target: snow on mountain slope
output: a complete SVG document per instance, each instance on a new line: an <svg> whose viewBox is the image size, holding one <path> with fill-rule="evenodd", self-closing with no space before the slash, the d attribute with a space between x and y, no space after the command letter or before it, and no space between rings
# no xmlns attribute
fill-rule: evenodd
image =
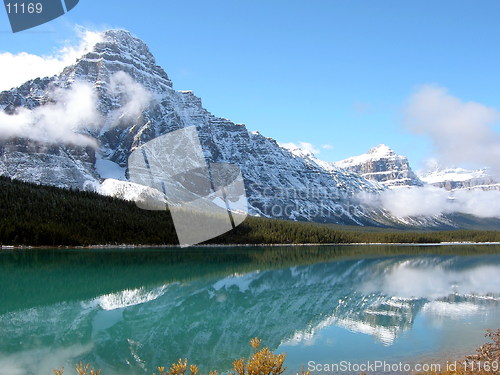
<svg viewBox="0 0 500 375"><path fill-rule="evenodd" d="M358 173L365 178L371 180L376 181L383 185L388 187L413 186L423 186L422 182L415 174L412 170L406 157L401 155L397 155L394 151L384 144L371 149L365 154L353 157L333 163L334 166Z"/></svg>
<svg viewBox="0 0 500 375"><path fill-rule="evenodd" d="M101 194L125 200L138 202L153 201L163 202L165 208L167 203L162 193L155 189L127 181L112 179L114 178L109 178L104 180L97 190Z"/></svg>
<svg viewBox="0 0 500 375"><path fill-rule="evenodd" d="M93 190L100 185L100 179L94 168L94 158L93 153L87 152L89 150L77 150L61 146L48 147L42 150L38 147L30 147L20 140L16 145L10 142L0 143L0 175L8 176L12 178L32 182L38 184L48 184L63 188L72 187L77 187L83 190Z"/></svg>

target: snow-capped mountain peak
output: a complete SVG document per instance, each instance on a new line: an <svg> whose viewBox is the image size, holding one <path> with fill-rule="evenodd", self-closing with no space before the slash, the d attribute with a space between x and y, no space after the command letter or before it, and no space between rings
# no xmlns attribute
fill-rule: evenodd
<svg viewBox="0 0 500 375"><path fill-rule="evenodd" d="M109 30L101 33L102 40L95 45L92 50L81 57L77 61L73 66L69 66L63 71L62 76L71 83L76 80L81 79L92 82L99 86L109 81L109 78L115 73L121 71L126 73L132 77L136 82L140 82L145 88L153 92L163 92L164 90L172 87L172 83L167 74L162 68L156 65L156 61L149 48L146 43L134 36L129 32L125 30Z"/></svg>
<svg viewBox="0 0 500 375"><path fill-rule="evenodd" d="M385 144L381 144L371 149L365 154L360 155L345 159L334 163L336 167L345 169L360 174L367 179L376 181L388 187L411 186L419 186L423 185L422 181L415 175L410 166L407 157L398 154Z"/></svg>
<svg viewBox="0 0 500 375"><path fill-rule="evenodd" d="M369 150L367 153L373 156L373 158L381 158L396 155L396 153L388 146L384 144L381 144Z"/></svg>
<svg viewBox="0 0 500 375"><path fill-rule="evenodd" d="M375 147L374 147L367 151L367 153L351 157L334 163L339 167L346 168L354 167L361 164L373 161L377 161L381 159L390 159L388 158L397 159L403 159L406 157L398 155L390 148L386 144L381 144Z"/></svg>

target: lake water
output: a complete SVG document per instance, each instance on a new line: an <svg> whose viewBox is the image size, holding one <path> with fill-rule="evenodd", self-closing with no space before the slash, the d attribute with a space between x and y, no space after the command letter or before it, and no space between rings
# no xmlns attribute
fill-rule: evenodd
<svg viewBox="0 0 500 375"><path fill-rule="evenodd" d="M52 368L64 366L68 369L81 360L103 369L103 375L122 374L151 374L158 365L167 365L181 357L186 357L206 371L216 368L220 372L229 370L233 360L251 354L249 340L256 336L277 353L286 352L289 372L294 373L311 361L321 364L374 361L405 362L431 361L439 357L454 358L470 352L485 341L484 332L487 328L500 328L500 247L491 246L403 247L332 246L324 247L215 248L166 249L32 250L0 251L0 375L52 374Z"/></svg>

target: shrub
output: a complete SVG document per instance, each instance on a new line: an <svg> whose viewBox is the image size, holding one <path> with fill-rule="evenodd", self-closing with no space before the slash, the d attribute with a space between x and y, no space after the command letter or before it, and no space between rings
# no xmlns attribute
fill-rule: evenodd
<svg viewBox="0 0 500 375"><path fill-rule="evenodd" d="M477 349L477 354L468 356L462 361L456 361L457 366L452 370L423 372L416 375L500 375L500 329L495 330L487 330L486 337L490 338L492 342L486 343ZM287 354L274 354L267 346L259 350L262 340L255 337L249 343L255 351L248 359L244 357L233 362L233 367L231 375L282 375L286 369L283 365ZM197 365L188 365L188 359L180 359L175 363L171 364L168 370L163 366L158 367L158 372L152 375L198 375L199 369ZM75 368L78 375L100 375L101 370L90 369L89 374L89 364L84 366L81 361ZM55 375L64 375L64 368L54 370ZM298 375L310 375L310 372L303 369ZM208 375L218 375L217 370L208 372Z"/></svg>

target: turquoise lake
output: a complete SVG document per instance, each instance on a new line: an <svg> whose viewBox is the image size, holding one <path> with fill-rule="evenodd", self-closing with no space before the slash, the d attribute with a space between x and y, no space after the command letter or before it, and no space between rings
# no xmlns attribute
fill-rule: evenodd
<svg viewBox="0 0 500 375"><path fill-rule="evenodd" d="M484 333L487 328L500 328L500 246L358 246L154 249L96 249L0 250L0 375L53 374L52 369L64 366L70 375L75 363L83 361L103 370L103 375L122 374L152 374L158 365L168 365L182 356L199 365L202 372L210 370L228 371L234 359L249 355L252 350L247 341L256 336L277 353L286 352L288 372L295 373L312 360L316 363L361 362L381 360L411 362L460 357L485 342Z"/></svg>

